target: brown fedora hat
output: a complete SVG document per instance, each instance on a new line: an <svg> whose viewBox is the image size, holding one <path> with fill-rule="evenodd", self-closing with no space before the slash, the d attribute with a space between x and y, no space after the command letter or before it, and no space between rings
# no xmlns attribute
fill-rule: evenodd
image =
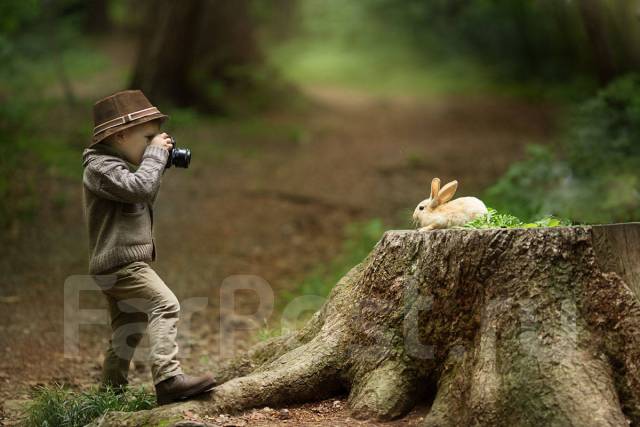
<svg viewBox="0 0 640 427"><path fill-rule="evenodd" d="M94 126L90 147L103 140L109 136L121 130L146 122L157 119L165 120L170 117L162 113L155 107L151 104L144 94L139 90L123 90L101 99L94 104L93 110Z"/></svg>

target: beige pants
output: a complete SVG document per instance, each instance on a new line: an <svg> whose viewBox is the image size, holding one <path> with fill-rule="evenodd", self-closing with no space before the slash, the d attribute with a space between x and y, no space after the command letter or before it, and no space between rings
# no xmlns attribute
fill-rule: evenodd
<svg viewBox="0 0 640 427"><path fill-rule="evenodd" d="M128 384L128 370L135 350L147 329L150 343L149 358L154 385L181 372L180 363L177 359L178 347L176 340L180 306L176 297L154 270L146 262L138 261L111 270L100 276L99 284L109 303L112 333L103 366L102 385L122 386Z"/></svg>

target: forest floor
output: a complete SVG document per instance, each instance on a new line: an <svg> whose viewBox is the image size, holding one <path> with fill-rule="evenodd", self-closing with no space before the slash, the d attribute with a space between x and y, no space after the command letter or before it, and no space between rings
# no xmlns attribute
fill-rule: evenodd
<svg viewBox="0 0 640 427"><path fill-rule="evenodd" d="M192 166L186 170L172 169L165 174L154 213L158 260L152 265L178 297L184 309L205 301L206 309L193 309L190 316L183 314L179 330L183 366L186 373L214 372L224 358L245 349L257 339L259 325L241 321L233 325L238 329L221 337L220 318L231 310L250 315L259 303L252 293L242 294L234 308L219 306L219 288L224 279L237 274L256 275L268 282L277 300L282 291L295 292L296 286L318 265L329 263L341 250L347 224L379 217L387 228L410 228L410 215L416 203L428 196L430 178L460 181L458 196L478 194L505 172L510 163L523 157L526 143L549 144L555 131L553 106L510 98L486 96L441 96L424 100L406 96L375 96L341 87L302 85L301 90L308 101L303 108L279 109L255 118L223 121L177 114L173 133L179 144L193 149ZM4 349L0 362L0 425L17 423L20 408L36 385L61 383L80 390L98 382L103 351L108 344L109 326L103 319L79 326L78 352L65 350L64 286L85 273L87 240L82 216L80 177L57 182L69 195L64 204L7 240L1 266L0 348ZM235 416L222 416L208 421L215 425L358 425L348 414L345 395L330 400L278 409L260 408ZM97 99L122 84L105 71L93 84L85 82L76 88L80 96ZM145 338L130 376L131 383L151 386L151 374L143 359L148 344ZM80 310L106 309L106 303L98 292L83 291L79 294ZM386 425L416 425L429 408L420 406L404 419ZM123 52L106 50L116 64L131 61ZM280 312L273 312L264 320L270 325L278 325Z"/></svg>

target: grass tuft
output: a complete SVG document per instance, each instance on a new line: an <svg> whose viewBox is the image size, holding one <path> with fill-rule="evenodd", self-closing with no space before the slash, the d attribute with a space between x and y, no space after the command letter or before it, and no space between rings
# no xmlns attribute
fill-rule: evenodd
<svg viewBox="0 0 640 427"><path fill-rule="evenodd" d="M33 400L26 409L26 425L44 427L67 427L84 426L108 411L135 411L153 408L156 404L155 394L150 392L143 387L131 388L126 389L124 393L118 393L111 386L101 391L97 385L85 391L74 391L60 384L56 384L52 386L41 386L35 389L32 395Z"/></svg>

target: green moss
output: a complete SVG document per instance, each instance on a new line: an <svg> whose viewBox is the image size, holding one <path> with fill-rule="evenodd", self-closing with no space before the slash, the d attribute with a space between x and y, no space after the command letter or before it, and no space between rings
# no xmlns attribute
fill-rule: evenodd
<svg viewBox="0 0 640 427"><path fill-rule="evenodd" d="M145 424L146 425L150 427L165 427L170 426L181 420L181 418L179 417L171 417L173 418L168 418L162 419L156 422Z"/></svg>

